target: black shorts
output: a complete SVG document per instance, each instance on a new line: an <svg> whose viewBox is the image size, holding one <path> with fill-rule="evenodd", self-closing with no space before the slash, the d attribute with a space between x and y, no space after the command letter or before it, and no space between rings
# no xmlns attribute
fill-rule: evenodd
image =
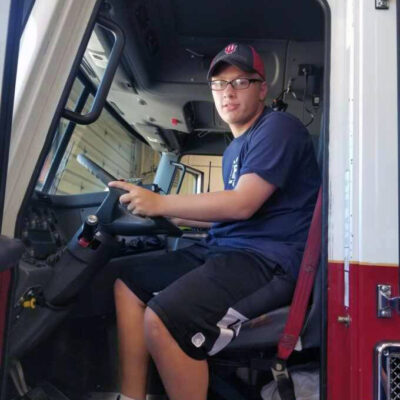
<svg viewBox="0 0 400 400"><path fill-rule="evenodd" d="M293 293L295 282L279 265L251 251L217 247L208 247L201 244L196 244L189 247L161 255L148 255L135 258L135 264L121 269L120 278L133 292L157 314L185 353L196 359L204 359L211 355L215 354L226 346L238 335L242 322L290 303Z"/></svg>

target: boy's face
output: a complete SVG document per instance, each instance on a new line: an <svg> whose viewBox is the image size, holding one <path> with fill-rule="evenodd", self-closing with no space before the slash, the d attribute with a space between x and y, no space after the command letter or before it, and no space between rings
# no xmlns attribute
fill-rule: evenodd
<svg viewBox="0 0 400 400"><path fill-rule="evenodd" d="M250 127L260 112L264 107L264 101L267 94L266 82L252 82L247 89L238 90L233 88L230 83L225 89L220 91L212 91L213 96L216 108L220 116L230 127L234 135L242 133ZM245 72L234 66L227 64L217 71L211 80L220 80L231 81L237 78L248 78L261 79L257 73L253 73Z"/></svg>

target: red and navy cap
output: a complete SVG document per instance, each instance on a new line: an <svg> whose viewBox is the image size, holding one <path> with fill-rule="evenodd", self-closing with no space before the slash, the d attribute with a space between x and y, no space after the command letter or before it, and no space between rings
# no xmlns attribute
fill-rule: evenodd
<svg viewBox="0 0 400 400"><path fill-rule="evenodd" d="M217 66L224 62L237 67L246 72L256 72L265 80L264 64L261 57L252 46L236 43L232 43L228 45L216 55L212 61L207 75L207 79L210 80Z"/></svg>

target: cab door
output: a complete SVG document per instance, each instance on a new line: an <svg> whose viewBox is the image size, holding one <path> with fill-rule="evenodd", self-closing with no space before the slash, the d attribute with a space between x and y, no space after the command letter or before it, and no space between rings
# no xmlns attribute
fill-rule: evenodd
<svg viewBox="0 0 400 400"><path fill-rule="evenodd" d="M2 0L0 8L0 125L0 227L2 222L9 152L14 95L19 44L24 9L22 0ZM11 292L12 270L17 264L22 252L22 246L19 241L0 235L0 380L0 399L4 398L5 389L6 353L6 348L5 344L7 328L7 316L8 304Z"/></svg>
<svg viewBox="0 0 400 400"><path fill-rule="evenodd" d="M329 190L332 195L329 200L329 241L328 248L329 260L327 276L327 400L355 400L364 399L385 400L399 398L400 334L399 330L400 316L390 306L389 298L398 297L399 245L399 218L398 195L399 191L398 164L398 94L396 90L398 82L398 27L396 1L351 1L329 0L332 16L332 38L329 147Z"/></svg>

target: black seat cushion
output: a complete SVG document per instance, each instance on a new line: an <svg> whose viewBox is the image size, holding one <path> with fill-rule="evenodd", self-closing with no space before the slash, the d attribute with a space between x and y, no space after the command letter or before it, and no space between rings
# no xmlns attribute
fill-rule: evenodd
<svg viewBox="0 0 400 400"><path fill-rule="evenodd" d="M283 331L289 312L289 306L286 306L257 317L244 323L237 338L229 344L226 350L262 350L271 347L276 346Z"/></svg>

